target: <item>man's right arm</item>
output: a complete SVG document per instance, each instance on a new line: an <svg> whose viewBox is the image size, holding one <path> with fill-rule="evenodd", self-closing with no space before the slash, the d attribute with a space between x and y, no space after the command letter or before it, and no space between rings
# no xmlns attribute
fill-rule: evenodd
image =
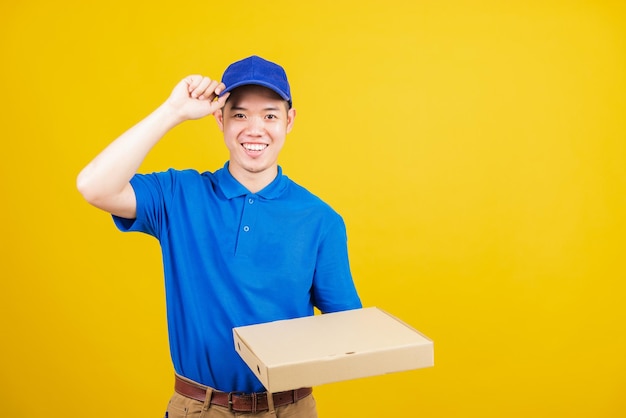
<svg viewBox="0 0 626 418"><path fill-rule="evenodd" d="M221 83L203 76L188 76L176 85L169 98L151 114L123 134L108 146L81 171L77 179L78 190L89 203L112 214L125 218L132 219L136 217L136 199L130 181L149 152L169 130L186 120L198 119L213 113L223 106L229 94L217 99L218 94L226 87Z"/></svg>

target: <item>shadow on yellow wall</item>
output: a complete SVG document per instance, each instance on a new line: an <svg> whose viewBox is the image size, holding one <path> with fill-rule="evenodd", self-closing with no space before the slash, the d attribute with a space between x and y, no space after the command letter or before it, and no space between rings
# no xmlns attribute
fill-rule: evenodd
<svg viewBox="0 0 626 418"><path fill-rule="evenodd" d="M338 2L207 3L114 2L37 2L0 5L3 159L0 167L3 223L0 310L2 415L8 417L161 416L172 390L172 371L168 356L160 257L157 242L145 236L119 234L108 217L84 203L74 188L75 175L98 151L160 103L182 76L199 72L218 77L228 63L255 52L282 63L289 72L299 116L281 160L285 173L326 200L344 216L348 229L353 273L365 305L382 307L435 339L436 368L327 385L315 389L322 417L623 417L626 413L625 261L626 237L626 7L618 1L530 1L518 6L496 1ZM227 157L213 119L177 127L150 155L142 171L163 170L170 167L216 170Z"/></svg>

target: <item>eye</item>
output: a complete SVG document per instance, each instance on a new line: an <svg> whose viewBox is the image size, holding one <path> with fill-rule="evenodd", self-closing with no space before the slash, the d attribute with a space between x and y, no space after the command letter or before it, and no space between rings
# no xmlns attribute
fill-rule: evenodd
<svg viewBox="0 0 626 418"><path fill-rule="evenodd" d="M233 118L240 119L244 119L245 117L245 115L241 113L237 113L233 115Z"/></svg>
<svg viewBox="0 0 626 418"><path fill-rule="evenodd" d="M272 119L277 119L277 116L273 114L269 114L265 116L267 117L265 118Z"/></svg>

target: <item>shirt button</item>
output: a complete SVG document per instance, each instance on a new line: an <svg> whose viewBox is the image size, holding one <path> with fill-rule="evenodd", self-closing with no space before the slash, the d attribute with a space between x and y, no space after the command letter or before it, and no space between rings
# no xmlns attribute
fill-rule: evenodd
<svg viewBox="0 0 626 418"><path fill-rule="evenodd" d="M246 225L246 226L243 227L244 232L248 232L250 229L250 227Z"/></svg>
<svg viewBox="0 0 626 418"><path fill-rule="evenodd" d="M254 199L253 198L249 198L248 202L249 204L253 204L254 203Z"/></svg>

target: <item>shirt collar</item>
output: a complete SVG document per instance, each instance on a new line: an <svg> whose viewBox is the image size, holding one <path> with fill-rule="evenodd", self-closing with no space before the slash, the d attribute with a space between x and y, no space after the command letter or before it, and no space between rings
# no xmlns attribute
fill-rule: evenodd
<svg viewBox="0 0 626 418"><path fill-rule="evenodd" d="M227 199L230 199L251 194L249 190L235 179L229 171L229 162L227 161L222 169L217 170L215 173L218 185ZM279 165L277 175L273 181L264 188L255 194L267 199L274 199L280 196L286 188L289 182L288 178L282 174L282 169Z"/></svg>

